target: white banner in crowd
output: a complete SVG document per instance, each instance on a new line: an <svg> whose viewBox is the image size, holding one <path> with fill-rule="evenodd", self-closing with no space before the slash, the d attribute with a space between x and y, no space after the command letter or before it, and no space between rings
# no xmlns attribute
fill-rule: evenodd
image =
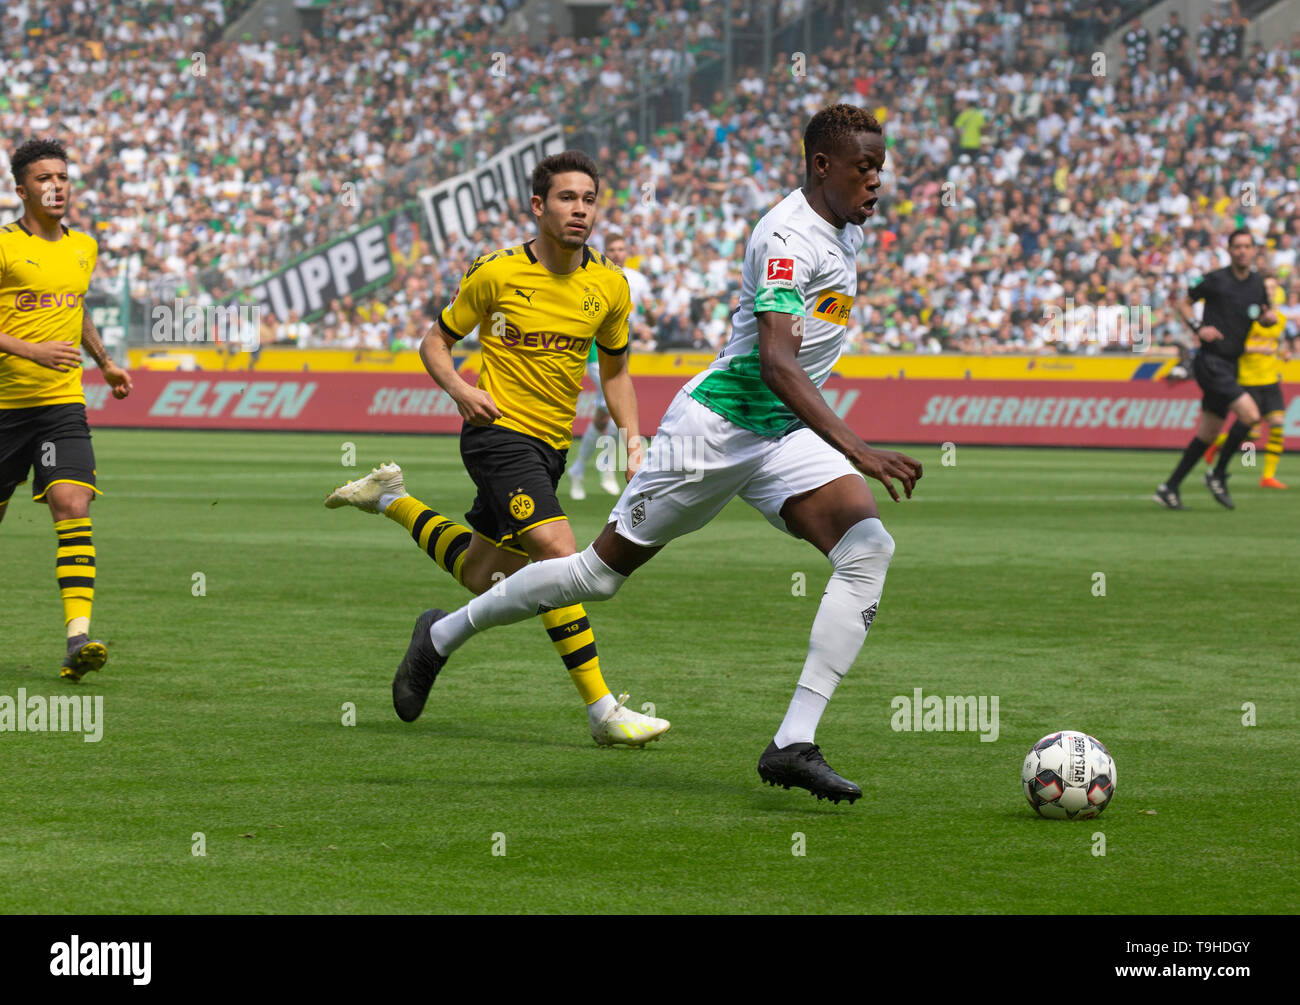
<svg viewBox="0 0 1300 1005"><path fill-rule="evenodd" d="M500 220L508 211L507 199L514 198L524 207L531 196L531 172L539 161L565 149L562 128L555 127L508 146L475 168L420 191L419 197L426 213L435 253L444 253L449 242L461 234L474 243L479 225L478 213L485 210L493 222Z"/></svg>

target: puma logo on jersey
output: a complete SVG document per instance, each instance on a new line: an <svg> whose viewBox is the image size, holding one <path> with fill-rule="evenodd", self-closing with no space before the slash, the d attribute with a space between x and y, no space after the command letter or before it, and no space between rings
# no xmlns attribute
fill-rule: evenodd
<svg viewBox="0 0 1300 1005"><path fill-rule="evenodd" d="M788 243L786 237L778 232L772 231L772 236L779 239L784 243Z"/></svg>
<svg viewBox="0 0 1300 1005"><path fill-rule="evenodd" d="M26 259L27 263L35 266L40 267L39 262L30 259Z"/></svg>
<svg viewBox="0 0 1300 1005"><path fill-rule="evenodd" d="M526 294L521 289L516 289L515 293L531 305L531 297L535 294L536 290L530 291Z"/></svg>

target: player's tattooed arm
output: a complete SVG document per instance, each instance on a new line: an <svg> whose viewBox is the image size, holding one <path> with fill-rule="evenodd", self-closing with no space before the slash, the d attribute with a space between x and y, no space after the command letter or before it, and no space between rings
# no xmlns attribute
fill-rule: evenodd
<svg viewBox="0 0 1300 1005"><path fill-rule="evenodd" d="M106 351L89 311L85 310L83 314L83 323L81 337L81 346L99 367L115 398L124 399L130 394L133 384L130 374L123 368L114 363Z"/></svg>
<svg viewBox="0 0 1300 1005"><path fill-rule="evenodd" d="M802 341L802 318L775 312L758 314L760 377L778 398L804 423L844 456L862 473L883 483L896 502L900 498L891 480L897 477L909 499L915 483L923 474L920 461L897 452L872 448L856 435L830 407L798 362L797 353Z"/></svg>
<svg viewBox="0 0 1300 1005"><path fill-rule="evenodd" d="M81 344L86 352L102 370L107 366L111 365L111 360L106 352L89 310L84 310L81 337Z"/></svg>

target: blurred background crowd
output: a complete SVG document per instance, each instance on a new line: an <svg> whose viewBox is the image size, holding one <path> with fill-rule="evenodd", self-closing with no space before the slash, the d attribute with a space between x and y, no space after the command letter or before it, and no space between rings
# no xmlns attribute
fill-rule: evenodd
<svg viewBox="0 0 1300 1005"><path fill-rule="evenodd" d="M1143 29L1133 16L1147 4L1114 0L832 1L630 0L607 7L584 37L566 37L512 0L351 0L327 4L308 30L273 38L263 32L222 40L250 0L160 4L139 0L8 0L0 20L1 217L19 215L6 156L22 137L56 135L69 143L76 183L71 223L98 238L100 283L126 276L132 297L149 304L184 297L222 302L303 253L413 199L418 190L469 168L513 140L559 124L600 163L602 218L592 244L620 232L649 289L633 326L640 349L715 351L725 339L748 231L762 213L803 182L802 129L816 109L841 100L871 109L884 125L889 153L882 197L861 255L850 352L1131 352L1129 324L1098 341L1095 318L1135 319L1129 308L1149 307L1154 341L1185 337L1169 302L1199 274L1226 264L1226 235L1244 226L1259 240L1258 267L1274 270L1300 316L1300 130L1300 34L1255 42L1237 3L1222 4L1200 24ZM476 237L399 264L391 282L306 318L268 319L262 342L397 351L413 349L475 255L535 236L527 206L514 203L505 219L484 220ZM736 48L730 87L696 88L671 121L637 119L637 98L686 80L734 38L751 38L758 18L791 24L815 12L820 18L811 50ZM1047 325L1048 310L1072 304L1096 309L1061 327ZM1105 39L1119 37L1116 56L1097 62Z"/></svg>

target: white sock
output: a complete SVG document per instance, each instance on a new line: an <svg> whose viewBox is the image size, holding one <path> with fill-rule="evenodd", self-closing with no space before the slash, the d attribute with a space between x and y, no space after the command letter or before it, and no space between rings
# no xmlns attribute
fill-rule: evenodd
<svg viewBox="0 0 1300 1005"><path fill-rule="evenodd" d="M475 633L469 621L467 608L463 607L450 613L430 626L429 632L430 638L439 654L445 657Z"/></svg>
<svg viewBox="0 0 1300 1005"><path fill-rule="evenodd" d="M589 425L581 438L577 457L570 471L570 475L574 480L583 481L586 466L597 448L599 438L604 431L593 421Z"/></svg>
<svg viewBox="0 0 1300 1005"><path fill-rule="evenodd" d="M880 601L886 572L894 550L894 542L878 518L870 518L852 526L830 551L828 556L834 568L813 624L807 658L787 714L775 738L778 748L793 742L814 742L815 730L828 701L860 651Z"/></svg>
<svg viewBox="0 0 1300 1005"><path fill-rule="evenodd" d="M613 463L609 470L601 471L601 478L606 481L614 479L617 484L618 464L618 455L616 451L605 455ZM619 431L617 425L611 417L607 422L604 434L610 437L613 442L617 444L619 440Z"/></svg>
<svg viewBox="0 0 1300 1005"><path fill-rule="evenodd" d="M785 718L774 738L777 748L783 748L793 743L807 742L813 744L817 725L829 699L801 685L796 687Z"/></svg>
<svg viewBox="0 0 1300 1005"><path fill-rule="evenodd" d="M608 568L590 545L585 551L570 556L531 563L500 582L465 606L434 623L430 630L430 637L439 653L447 657L477 632L528 619L541 613L541 608L553 609L587 601L610 599L627 579Z"/></svg>
<svg viewBox="0 0 1300 1005"><path fill-rule="evenodd" d="M392 493L383 493L379 498L379 512L384 513L390 504L402 496Z"/></svg>
<svg viewBox="0 0 1300 1005"><path fill-rule="evenodd" d="M607 694L596 701L587 706L590 724L596 727L618 704L612 694Z"/></svg>

